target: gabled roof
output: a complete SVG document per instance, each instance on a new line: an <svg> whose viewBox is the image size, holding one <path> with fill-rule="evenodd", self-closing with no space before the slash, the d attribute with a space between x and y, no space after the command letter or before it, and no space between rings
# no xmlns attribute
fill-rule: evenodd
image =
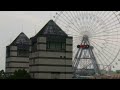
<svg viewBox="0 0 120 90"><path fill-rule="evenodd" d="M22 31L18 36L10 45L10 46L14 46L22 44L30 45L30 40Z"/></svg>
<svg viewBox="0 0 120 90"><path fill-rule="evenodd" d="M51 20L38 32L35 36L35 37L39 37L41 35L52 35L63 36L67 36L65 37L69 36L56 24L53 20Z"/></svg>

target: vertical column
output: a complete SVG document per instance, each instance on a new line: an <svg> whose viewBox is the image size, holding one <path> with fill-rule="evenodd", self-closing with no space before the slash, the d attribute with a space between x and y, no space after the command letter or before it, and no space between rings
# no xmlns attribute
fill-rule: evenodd
<svg viewBox="0 0 120 90"><path fill-rule="evenodd" d="M37 50L46 50L46 37L38 37L37 42Z"/></svg>
<svg viewBox="0 0 120 90"><path fill-rule="evenodd" d="M67 74L68 72L67 68L69 67L65 66L66 67L65 74L65 79L72 79L73 75L72 61L72 57L73 43L73 38L72 37L68 37L67 39L66 37L66 53L65 51L66 55L65 65L67 65L66 61L70 60L71 62L71 72L68 73L70 74Z"/></svg>

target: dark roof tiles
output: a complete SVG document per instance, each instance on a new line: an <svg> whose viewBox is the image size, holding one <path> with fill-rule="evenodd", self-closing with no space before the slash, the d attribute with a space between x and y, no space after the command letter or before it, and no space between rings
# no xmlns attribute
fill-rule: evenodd
<svg viewBox="0 0 120 90"><path fill-rule="evenodd" d="M52 20L50 20L38 33L35 37L38 37L40 35L54 35L63 36L67 36L67 35L56 23Z"/></svg>
<svg viewBox="0 0 120 90"><path fill-rule="evenodd" d="M22 31L18 36L10 45L11 46L15 46L21 44L25 44L30 45L30 40Z"/></svg>

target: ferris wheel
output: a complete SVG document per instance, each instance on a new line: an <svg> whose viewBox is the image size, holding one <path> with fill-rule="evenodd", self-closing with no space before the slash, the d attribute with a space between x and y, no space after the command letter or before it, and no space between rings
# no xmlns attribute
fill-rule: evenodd
<svg viewBox="0 0 120 90"><path fill-rule="evenodd" d="M96 75L101 73L101 70L103 70L116 63L113 67L114 69L116 64L117 65L118 56L120 51L120 16L119 11L61 11L56 13L55 20L54 20L68 35L73 37L73 64L74 72L76 73L82 71L89 70L94 70Z"/></svg>

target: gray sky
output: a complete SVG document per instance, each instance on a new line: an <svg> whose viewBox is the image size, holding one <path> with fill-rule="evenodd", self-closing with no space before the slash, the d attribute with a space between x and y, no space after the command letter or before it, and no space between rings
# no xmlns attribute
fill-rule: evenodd
<svg viewBox="0 0 120 90"><path fill-rule="evenodd" d="M36 33L52 18L54 18L51 16L54 16L56 12L54 11L0 11L0 70L3 69L5 69L5 63L6 57L5 59L6 53L6 46L10 44L10 42L11 42L22 32L23 32L29 37L31 37L35 35L35 31Z"/></svg>

